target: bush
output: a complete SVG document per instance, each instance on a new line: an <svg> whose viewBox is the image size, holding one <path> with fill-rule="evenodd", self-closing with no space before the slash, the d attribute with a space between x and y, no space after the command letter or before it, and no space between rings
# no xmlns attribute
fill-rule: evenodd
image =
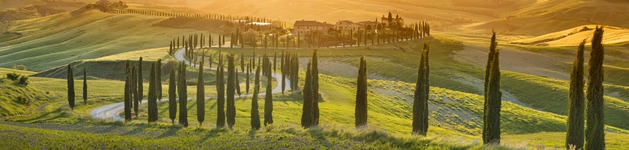
<svg viewBox="0 0 629 150"><path fill-rule="evenodd" d="M18 84L26 86L27 84L28 86L28 77L26 76L15 73L8 73L7 76L7 78L11 80L19 82L18 83Z"/></svg>
<svg viewBox="0 0 629 150"><path fill-rule="evenodd" d="M7 76L7 78L14 81L16 80L21 76L19 74L15 73L8 73Z"/></svg>
<svg viewBox="0 0 629 150"><path fill-rule="evenodd" d="M24 96L25 95L21 95L17 97L16 96L16 101L21 104L28 105L32 104L31 103L31 100Z"/></svg>
<svg viewBox="0 0 629 150"><path fill-rule="evenodd" d="M28 85L28 77L26 76L21 76L20 78L19 76L18 84L24 85L24 86Z"/></svg>

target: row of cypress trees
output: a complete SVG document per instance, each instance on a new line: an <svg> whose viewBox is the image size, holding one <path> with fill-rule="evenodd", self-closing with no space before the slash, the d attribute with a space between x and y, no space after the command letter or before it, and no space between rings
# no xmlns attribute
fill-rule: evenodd
<svg viewBox="0 0 629 150"><path fill-rule="evenodd" d="M318 108L319 102L319 87L317 55L316 49L313 53L313 56L310 62L308 62L306 73L305 83L304 87L302 91L303 101L302 116L301 123L302 127L307 128L313 126L317 126L319 123L319 106Z"/></svg>
<svg viewBox="0 0 629 150"><path fill-rule="evenodd" d="M71 109L72 109L76 106L75 101L76 98L75 98L74 79L74 72L71 64L70 63L67 67L67 78L66 76L67 82L67 88L68 90L67 95L68 99L68 103ZM87 90L88 86L87 83L87 70L85 67L83 70L83 80L82 97L84 101L84 105L87 105L87 101L88 97L87 94L88 94Z"/></svg>
<svg viewBox="0 0 629 150"><path fill-rule="evenodd" d="M573 68L570 77L570 91L568 119L567 123L566 148L583 149L605 149L604 134L604 116L603 112L604 98L604 89L602 84L604 80L603 71L604 49L602 42L603 32L603 27L596 27L591 43L593 49L590 53L587 88L587 106L586 104L584 90L584 58L585 40L579 45L576 58L573 64ZM587 123L585 123L585 114L587 114Z"/></svg>
<svg viewBox="0 0 629 150"><path fill-rule="evenodd" d="M125 68L124 107L125 121L132 121L132 110L135 114L136 118L138 117L138 111L143 95L142 62L142 57L140 57L137 72L135 66L131 66L128 60L126 61ZM148 121L153 122L157 121L158 117L157 99L161 100L162 95L161 88L161 59L157 61L152 63L149 74L148 107Z"/></svg>

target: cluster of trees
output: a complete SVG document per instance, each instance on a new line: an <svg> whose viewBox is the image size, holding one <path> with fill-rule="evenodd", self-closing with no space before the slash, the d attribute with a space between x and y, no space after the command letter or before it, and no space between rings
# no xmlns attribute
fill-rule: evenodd
<svg viewBox="0 0 629 150"><path fill-rule="evenodd" d="M131 66L128 60L125 65L125 70L124 77L125 81L124 94L124 115L126 121L131 121L134 113L137 119L139 114L138 115L139 106L142 102L143 94L143 78L142 67L143 63L141 56L136 70L136 66ZM158 120L158 112L157 101L160 100L161 101L162 94L161 89L161 69L162 65L161 59L157 61L152 63L150 69L149 75L148 104L148 122L154 122Z"/></svg>
<svg viewBox="0 0 629 150"><path fill-rule="evenodd" d="M74 86L74 73L73 68L71 64L70 63L67 67L67 88L68 90L67 95L69 107L72 109L76 106L75 103L75 98L76 98ZM88 88L87 81L87 72L86 74L87 69L85 68L84 67L83 74L83 82L82 97L86 106L88 97L87 94L88 94L87 89Z"/></svg>
<svg viewBox="0 0 629 150"><path fill-rule="evenodd" d="M240 24L244 24L252 22L264 22L268 23L273 22L275 26L285 28L287 24L279 20L275 20L263 17L247 16L239 16L218 14L204 13L195 13L173 12L166 12L154 10L142 9L108 9L102 12L118 14L134 14L145 15L158 16L178 18L204 19L222 21L232 26Z"/></svg>
<svg viewBox="0 0 629 150"><path fill-rule="evenodd" d="M123 10L127 8L128 8L127 4L121 1L117 2L101 1L99 1L93 4L88 4L83 8L88 9L97 9L103 12L113 12Z"/></svg>
<svg viewBox="0 0 629 150"><path fill-rule="evenodd" d="M604 99L604 92L603 83L604 79L603 71L604 49L602 42L603 32L603 27L596 27L591 43L592 47L588 64L589 68L588 72L587 89L587 96L584 95L584 58L585 40L579 45L576 59L573 64L573 68L570 77L570 87L569 108L567 126L568 126L566 138L566 147L577 149L605 149L603 109ZM586 118L588 123L584 123ZM587 119L585 116L587 113ZM587 102L585 100L586 96Z"/></svg>
<svg viewBox="0 0 629 150"><path fill-rule="evenodd" d="M319 99L320 101L319 91L318 62L316 49L313 53L313 56L311 60L307 65L306 74L304 87L302 91L303 101L302 115L301 122L302 127L307 128L313 126L317 126L319 123Z"/></svg>

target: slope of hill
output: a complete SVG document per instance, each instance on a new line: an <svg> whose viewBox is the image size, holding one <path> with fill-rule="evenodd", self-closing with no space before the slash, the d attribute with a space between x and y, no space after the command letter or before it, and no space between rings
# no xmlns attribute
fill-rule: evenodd
<svg viewBox="0 0 629 150"><path fill-rule="evenodd" d="M482 32L490 32L492 29L502 33L514 33L521 34L540 35L564 30L580 26L593 24L615 26L627 28L629 25L629 14L625 11L629 9L629 3L622 3L599 0L541 0L539 2L512 13L505 14L502 18L487 22L480 23L467 26L464 30L482 30Z"/></svg>
<svg viewBox="0 0 629 150"><path fill-rule="evenodd" d="M588 25L586 26L581 26L561 31L550 33L543 35L535 37L512 41L511 44L531 45L542 46L578 46L581 41L586 40L586 45L590 45L594 29L597 25ZM610 45L618 45L625 44L629 43L629 29L620 27L605 26L604 31L605 31L605 35L603 40L603 44Z"/></svg>
<svg viewBox="0 0 629 150"><path fill-rule="evenodd" d="M46 17L16 21L13 25L9 27L9 31L21 35L20 37L2 43L0 49L0 66L5 67L10 67L16 64L26 65L29 70L40 71L49 69L70 63L77 60L89 59L142 49L147 49L161 47L167 47L171 36L173 37L201 32L200 31L188 29L178 29L152 26L166 18L162 17L139 15L122 15L103 13L95 10L85 11L78 10L73 12L63 13Z"/></svg>
<svg viewBox="0 0 629 150"><path fill-rule="evenodd" d="M0 78L0 118L13 117L11 116L20 115L31 114L37 112L36 108L40 105L51 101L57 95L52 95L39 89L38 87L33 87L32 85L28 85L24 86L6 78L5 77L7 73L16 73L27 76L33 74L34 72L25 71L10 69L0 68L0 75L4 76Z"/></svg>

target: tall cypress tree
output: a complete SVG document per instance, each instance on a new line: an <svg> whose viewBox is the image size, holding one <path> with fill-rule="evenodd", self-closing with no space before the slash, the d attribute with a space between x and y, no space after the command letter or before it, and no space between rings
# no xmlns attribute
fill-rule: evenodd
<svg viewBox="0 0 629 150"><path fill-rule="evenodd" d="M162 72L161 70L162 66L161 59L158 59L156 67L156 78L155 76L156 84L156 96L159 101L161 101L162 97L162 85L161 76Z"/></svg>
<svg viewBox="0 0 629 150"><path fill-rule="evenodd" d="M491 71L491 65L493 61L497 45L495 32L492 32L492 38L491 36L489 51L488 56L488 60L486 64L485 74L484 79L484 106L484 110L485 112L489 109L488 106L487 95L489 86L489 79ZM483 119L482 139L487 139L486 134L488 129L487 120L487 114L485 113L484 112Z"/></svg>
<svg viewBox="0 0 629 150"><path fill-rule="evenodd" d="M235 125L235 117L236 113L235 108L235 72L234 57L233 55L229 55L227 57L228 61L228 65L227 86L227 92L226 90L227 96L226 100L227 104L227 112L226 112L228 128L232 129L233 125Z"/></svg>
<svg viewBox="0 0 629 150"><path fill-rule="evenodd" d="M87 105L87 84L86 75L87 77L86 72L86 68L84 68L83 77L83 96L84 104Z"/></svg>
<svg viewBox="0 0 629 150"><path fill-rule="evenodd" d="M311 63L308 63L306 73L305 83L304 87L302 91L303 99L303 105L302 110L301 123L302 127L307 128L311 127L313 124L313 109L312 104L313 106L312 87L312 82L311 67Z"/></svg>
<svg viewBox="0 0 629 150"><path fill-rule="evenodd" d="M589 72L587 92L587 104L586 106L587 118L585 134L585 149L589 150L600 149L605 149L604 120L603 107L604 109L604 92L603 83L604 79L603 68L604 52L604 48L602 44L603 31L603 27L597 27L594 32L592 40L592 50L590 54L589 64Z"/></svg>
<svg viewBox="0 0 629 150"><path fill-rule="evenodd" d="M188 127L187 114L187 91L186 72L186 64L182 61L179 68L179 85L178 89L179 101L179 124L185 126L183 127Z"/></svg>
<svg viewBox="0 0 629 150"><path fill-rule="evenodd" d="M176 72L175 68L172 68L170 72L169 81L169 117L174 125L174 120L176 119L177 111L177 102L176 97L177 99L176 88Z"/></svg>
<svg viewBox="0 0 629 150"><path fill-rule="evenodd" d="M199 123L199 126L202 126L205 116L204 117L205 111L205 102L204 87L203 70L205 55L202 55L201 63L199 64L199 68L198 72L199 72L197 83L197 119Z"/></svg>
<svg viewBox="0 0 629 150"><path fill-rule="evenodd" d="M131 74L129 82L130 82L130 103L136 116L137 119L138 115L138 111L137 109L139 104L138 104L136 100L137 94L137 83L136 81L137 77L137 73L135 67L136 66L131 66Z"/></svg>
<svg viewBox="0 0 629 150"><path fill-rule="evenodd" d="M320 100L319 93L319 79L318 74L319 76L318 69L318 60L317 51L316 49L313 53L312 64L311 69L312 83L312 87L313 107L313 125L315 125L315 126L319 124L319 104Z"/></svg>
<svg viewBox="0 0 629 150"><path fill-rule="evenodd" d="M70 107L73 111L73 109L75 106L75 98L74 81L74 75L73 70L71 64L69 64L67 68L67 84L68 94L67 92L68 102Z"/></svg>
<svg viewBox="0 0 629 150"><path fill-rule="evenodd" d="M267 82L265 98L265 102L264 113L265 113L264 118L264 125L266 126L269 124L273 124L273 118L272 113L273 109L272 92L272 78L270 74L271 68L270 64L269 63L265 63L268 65L265 68L267 73L269 73L267 76ZM269 60L268 56L263 58L268 62Z"/></svg>
<svg viewBox="0 0 629 150"><path fill-rule="evenodd" d="M143 59L141 56L139 59L138 71L137 74L138 77L137 82L138 89L137 90L137 95L139 96L139 100L140 104L143 98L143 76L142 69Z"/></svg>
<svg viewBox="0 0 629 150"><path fill-rule="evenodd" d="M494 51L494 55L490 56L493 57L490 68L487 86L488 84L487 91L485 99L486 99L484 114L484 121L483 144L500 144L500 116L502 96L500 89L501 84L500 81L499 56L499 51L493 47L494 49L489 51Z"/></svg>
<svg viewBox="0 0 629 150"><path fill-rule="evenodd" d="M286 88L285 88L287 75L286 72L286 66L285 68L286 62L285 64L286 60L286 57L284 51L282 51L281 62L282 60L281 65L281 73L282 77L281 82L281 86L282 94L284 94L284 92Z"/></svg>
<svg viewBox="0 0 629 150"><path fill-rule="evenodd" d="M241 94L241 89L239 83L240 83L239 80L239 73L238 69L235 69L235 72L234 85L236 89L236 93L240 96L242 93Z"/></svg>
<svg viewBox="0 0 629 150"><path fill-rule="evenodd" d="M156 122L157 120L157 106L156 79L156 63L153 63L151 66L149 78L150 80L149 79L148 99L148 122Z"/></svg>
<svg viewBox="0 0 629 150"><path fill-rule="evenodd" d="M357 92L356 97L355 118L355 125L357 128L362 127L367 125L367 85L366 62L362 56L360 60L359 71L357 81Z"/></svg>
<svg viewBox="0 0 629 150"><path fill-rule="evenodd" d="M217 100L217 119L216 124L217 122L217 128L223 128L225 125L225 102L224 75L224 70L222 57L223 57L221 53L219 51L219 59L217 73Z"/></svg>
<svg viewBox="0 0 629 150"><path fill-rule="evenodd" d="M256 130L260 128L261 124L260 121L260 117L258 107L258 96L260 88L260 67L257 67L255 74L253 94L252 102L251 119L251 123L252 129Z"/></svg>
<svg viewBox="0 0 629 150"><path fill-rule="evenodd" d="M246 93L250 92L249 91L250 85L250 78L251 68L251 64L249 64L251 63L247 64L246 69Z"/></svg>
<svg viewBox="0 0 629 150"><path fill-rule="evenodd" d="M414 94L413 117L413 133L421 135L426 136L428 127L428 103L429 85L428 81L429 73L428 54L429 50L428 44L424 44L424 48L421 54L420 64L418 70L418 75L417 82L415 87L416 89Z"/></svg>
<svg viewBox="0 0 629 150"><path fill-rule="evenodd" d="M584 51L585 39L579 46L576 59L573 64L573 68L570 77L570 94L568 119L567 124L566 147L574 146L576 150L577 149L583 149L584 137L584 110L585 106L584 95L584 63Z"/></svg>
<svg viewBox="0 0 629 150"><path fill-rule="evenodd" d="M124 94L124 113L125 121L127 122L131 121L131 108L130 83L130 71L128 67L129 62L127 60L127 66L125 70L125 75Z"/></svg>

